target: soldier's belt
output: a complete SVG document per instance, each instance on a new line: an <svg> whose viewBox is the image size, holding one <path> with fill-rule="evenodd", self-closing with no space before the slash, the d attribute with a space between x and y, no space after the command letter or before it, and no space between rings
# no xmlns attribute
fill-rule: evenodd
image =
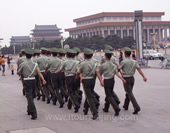
<svg viewBox="0 0 170 133"><path fill-rule="evenodd" d="M40 72L45 72L45 70L41 70Z"/></svg>
<svg viewBox="0 0 170 133"><path fill-rule="evenodd" d="M115 76L110 76L112 77L104 77L104 79L111 79Z"/></svg>
<svg viewBox="0 0 170 133"><path fill-rule="evenodd" d="M75 76L75 74L68 74L70 75L66 75L66 77Z"/></svg>
<svg viewBox="0 0 170 133"><path fill-rule="evenodd" d="M93 79L95 77L82 77L82 79Z"/></svg>
<svg viewBox="0 0 170 133"><path fill-rule="evenodd" d="M34 77L31 77L27 78L22 78L25 80L34 80L36 78Z"/></svg>
<svg viewBox="0 0 170 133"><path fill-rule="evenodd" d="M133 75L123 75L123 77L133 77Z"/></svg>

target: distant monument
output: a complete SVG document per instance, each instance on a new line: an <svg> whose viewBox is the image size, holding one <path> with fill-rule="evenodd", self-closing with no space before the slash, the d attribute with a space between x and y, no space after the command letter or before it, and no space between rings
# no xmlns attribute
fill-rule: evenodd
<svg viewBox="0 0 170 133"><path fill-rule="evenodd" d="M56 26L58 25L35 25L35 28L31 31L34 32L30 35L32 35L32 40L36 40L34 41L38 42L43 40L48 41L52 41L57 40L61 38L61 33L63 33L59 31L62 30Z"/></svg>

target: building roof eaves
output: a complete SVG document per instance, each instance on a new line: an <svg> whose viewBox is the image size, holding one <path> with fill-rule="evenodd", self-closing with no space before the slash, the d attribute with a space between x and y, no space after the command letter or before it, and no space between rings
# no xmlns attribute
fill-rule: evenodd
<svg viewBox="0 0 170 133"><path fill-rule="evenodd" d="M131 26L129 25L133 26L134 24L134 22L102 22L100 23L99 23L88 25L77 27L65 29L65 31L69 31L67 32L71 31L82 30L83 29L94 28L104 26L123 26L121 25L126 26ZM158 21L152 22L154 21L150 22L148 21L147 23L146 21L142 23L144 24L142 25L170 25L170 21Z"/></svg>
<svg viewBox="0 0 170 133"><path fill-rule="evenodd" d="M83 17L79 18L73 20L73 22L79 22L95 18L109 16L134 16L134 12L104 12L96 14ZM143 12L143 16L161 16L166 14L163 12Z"/></svg>

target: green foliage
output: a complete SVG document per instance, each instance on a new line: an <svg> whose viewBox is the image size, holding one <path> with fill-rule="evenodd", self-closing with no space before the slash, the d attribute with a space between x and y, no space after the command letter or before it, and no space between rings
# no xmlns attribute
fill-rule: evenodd
<svg viewBox="0 0 170 133"><path fill-rule="evenodd" d="M86 37L85 38L79 37L74 39L69 37L63 42L65 46L65 44L67 44L71 47L69 48L78 47L81 49L86 48L84 47L91 48L97 50L99 50L104 49L104 45L106 44L110 45L115 49L123 48L124 47L128 47L133 48L135 47L134 42L135 44L135 39L134 41L133 37L124 37L122 40L119 36L115 35L110 35L104 38L101 36L94 36L90 38ZM61 40L50 41L42 40L42 41L35 43L34 46L36 49L40 49L41 47L52 48L52 47L61 48ZM16 48L16 54L18 54L19 53L21 49L30 48L34 47L33 46L33 44L25 44L21 45L16 45L15 50ZM13 51L13 46L9 46L9 47L6 46L1 49L3 55L4 54L13 54L14 50Z"/></svg>

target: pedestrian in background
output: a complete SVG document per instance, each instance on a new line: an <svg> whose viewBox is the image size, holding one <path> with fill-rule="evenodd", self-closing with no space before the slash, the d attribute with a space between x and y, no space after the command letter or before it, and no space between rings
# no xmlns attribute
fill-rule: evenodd
<svg viewBox="0 0 170 133"><path fill-rule="evenodd" d="M0 55L0 72L1 70L1 61L2 57Z"/></svg>
<svg viewBox="0 0 170 133"><path fill-rule="evenodd" d="M5 62L4 55L3 55L1 60L2 70L2 76L5 76Z"/></svg>
<svg viewBox="0 0 170 133"><path fill-rule="evenodd" d="M16 70L12 64L11 66L11 74L14 75L14 70Z"/></svg>
<svg viewBox="0 0 170 133"><path fill-rule="evenodd" d="M8 68L9 69L10 69L11 59L13 59L8 56L7 60Z"/></svg>

